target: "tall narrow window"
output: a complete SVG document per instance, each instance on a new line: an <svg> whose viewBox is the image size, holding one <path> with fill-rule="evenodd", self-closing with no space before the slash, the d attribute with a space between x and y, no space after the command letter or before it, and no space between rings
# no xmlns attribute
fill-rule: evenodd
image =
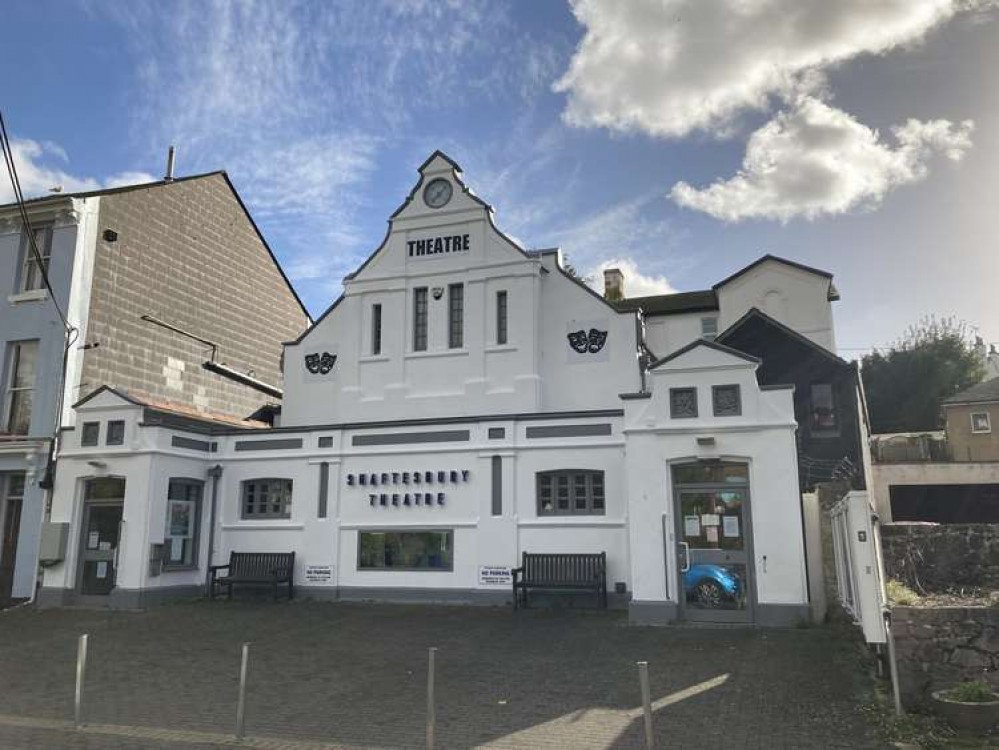
<svg viewBox="0 0 999 750"><path fill-rule="evenodd" d="M428 289L424 287L414 289L413 341L413 351L427 351L427 326L428 322L427 295Z"/></svg>
<svg viewBox="0 0 999 750"><path fill-rule="evenodd" d="M718 318L714 316L701 317L701 337L710 341L717 339L718 329Z"/></svg>
<svg viewBox="0 0 999 750"><path fill-rule="evenodd" d="M164 536L165 551L164 568L181 568L194 567L197 562L197 553L200 525L200 511L203 482L191 479L170 479L168 484L167 525Z"/></svg>
<svg viewBox="0 0 999 750"><path fill-rule="evenodd" d="M839 436L839 426L834 393L832 385L828 383L813 383L811 387L811 400L810 431L813 436Z"/></svg>
<svg viewBox="0 0 999 750"><path fill-rule="evenodd" d="M463 299L463 284L453 284L448 286L449 316L449 348L463 348L463 312L464 308Z"/></svg>
<svg viewBox="0 0 999 750"><path fill-rule="evenodd" d="M377 355L381 354L382 346L382 304L374 304L372 307L372 322L371 355Z"/></svg>
<svg viewBox="0 0 999 750"><path fill-rule="evenodd" d="M35 388L38 341L23 341L11 344L8 350L9 369L7 375L7 389L4 419L4 427L6 432L14 434L28 434L30 427L33 402L33 393Z"/></svg>
<svg viewBox="0 0 999 750"><path fill-rule="evenodd" d="M22 261L20 285L20 291L30 291L45 288L43 275L47 273L51 255L52 237L52 226L41 226L32 228L34 243L37 248L40 259L36 256L32 248L31 238L26 232L22 237L22 244L21 255Z"/></svg>
<svg viewBox="0 0 999 750"><path fill-rule="evenodd" d="M496 344L503 345L507 344L508 340L507 305L507 291L503 290L497 292L496 299Z"/></svg>

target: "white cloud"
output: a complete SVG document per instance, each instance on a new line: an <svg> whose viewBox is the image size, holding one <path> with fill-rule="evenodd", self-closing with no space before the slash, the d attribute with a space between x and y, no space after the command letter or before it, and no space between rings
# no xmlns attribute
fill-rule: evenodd
<svg viewBox="0 0 999 750"><path fill-rule="evenodd" d="M599 293L603 294L603 272L608 268L618 268L624 274L624 292L626 297L638 297L672 293L676 291L665 276L645 275L639 271L637 263L632 258L617 258L601 262L585 274L591 286Z"/></svg>
<svg viewBox="0 0 999 750"><path fill-rule="evenodd" d="M742 166L737 174L701 189L679 181L669 195L679 204L729 222L755 217L786 221L795 217L814 218L821 215L842 213L859 206L874 207L893 189L922 179L928 174L928 160L936 153L958 162L971 146L972 121L953 123L944 119L926 122L913 119L891 130L897 146L886 142L877 131L867 127L848 114L812 97L803 97L789 109L782 112L750 136Z"/></svg>
<svg viewBox="0 0 999 750"><path fill-rule="evenodd" d="M154 177L142 172L123 172L106 178L102 181L92 177L78 176L48 165L52 159L68 163L68 157L63 147L51 142L39 142L28 139L11 139L11 146L22 194L27 198L43 196L50 193L52 188L61 187L63 193L91 191L106 188L155 181ZM15 201L15 195L5 168L0 174L0 203L9 203Z"/></svg>
<svg viewBox="0 0 999 750"><path fill-rule="evenodd" d="M700 129L725 134L742 111L767 109L773 97L813 93L824 85L823 71L863 54L881 55L899 47L921 41L927 33L960 12L995 6L995 0L629 0L573 0L573 12L586 30L567 71L554 87L569 94L564 117L571 125L604 127L621 131L639 131L658 136L679 137Z"/></svg>

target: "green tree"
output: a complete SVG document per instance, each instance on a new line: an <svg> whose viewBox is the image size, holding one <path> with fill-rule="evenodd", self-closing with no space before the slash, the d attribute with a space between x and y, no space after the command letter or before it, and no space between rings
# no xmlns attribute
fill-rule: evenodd
<svg viewBox="0 0 999 750"><path fill-rule="evenodd" d="M981 381L984 375L984 365L973 349L968 324L953 318L936 318L931 316L910 327L901 339L884 351L875 350L862 358L862 375L873 433L922 431L940 429L943 425L941 401Z"/></svg>

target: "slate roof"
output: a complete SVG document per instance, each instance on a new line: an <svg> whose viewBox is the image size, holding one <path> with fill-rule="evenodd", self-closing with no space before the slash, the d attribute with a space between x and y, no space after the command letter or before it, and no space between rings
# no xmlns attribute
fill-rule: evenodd
<svg viewBox="0 0 999 750"><path fill-rule="evenodd" d="M944 405L983 403L999 402L999 377L977 384L942 401Z"/></svg>
<svg viewBox="0 0 999 750"><path fill-rule="evenodd" d="M632 311L640 309L647 315L662 315L703 311L714 311L718 309L717 296L713 290L700 290L673 294L626 298L613 303L617 308L623 311Z"/></svg>
<svg viewBox="0 0 999 750"><path fill-rule="evenodd" d="M271 426L264 422L216 412L203 411L189 405L157 398L142 392L103 385L72 405L74 409L84 404L103 392L110 392L125 401L162 415L172 415L203 424L251 429L267 428Z"/></svg>

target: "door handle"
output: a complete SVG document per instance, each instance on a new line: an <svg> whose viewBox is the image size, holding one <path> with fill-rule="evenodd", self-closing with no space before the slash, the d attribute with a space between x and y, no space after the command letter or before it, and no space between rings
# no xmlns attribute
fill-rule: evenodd
<svg viewBox="0 0 999 750"><path fill-rule="evenodd" d="M678 543L682 550L682 555L681 572L687 572L690 568L690 560L689 543L682 541Z"/></svg>

